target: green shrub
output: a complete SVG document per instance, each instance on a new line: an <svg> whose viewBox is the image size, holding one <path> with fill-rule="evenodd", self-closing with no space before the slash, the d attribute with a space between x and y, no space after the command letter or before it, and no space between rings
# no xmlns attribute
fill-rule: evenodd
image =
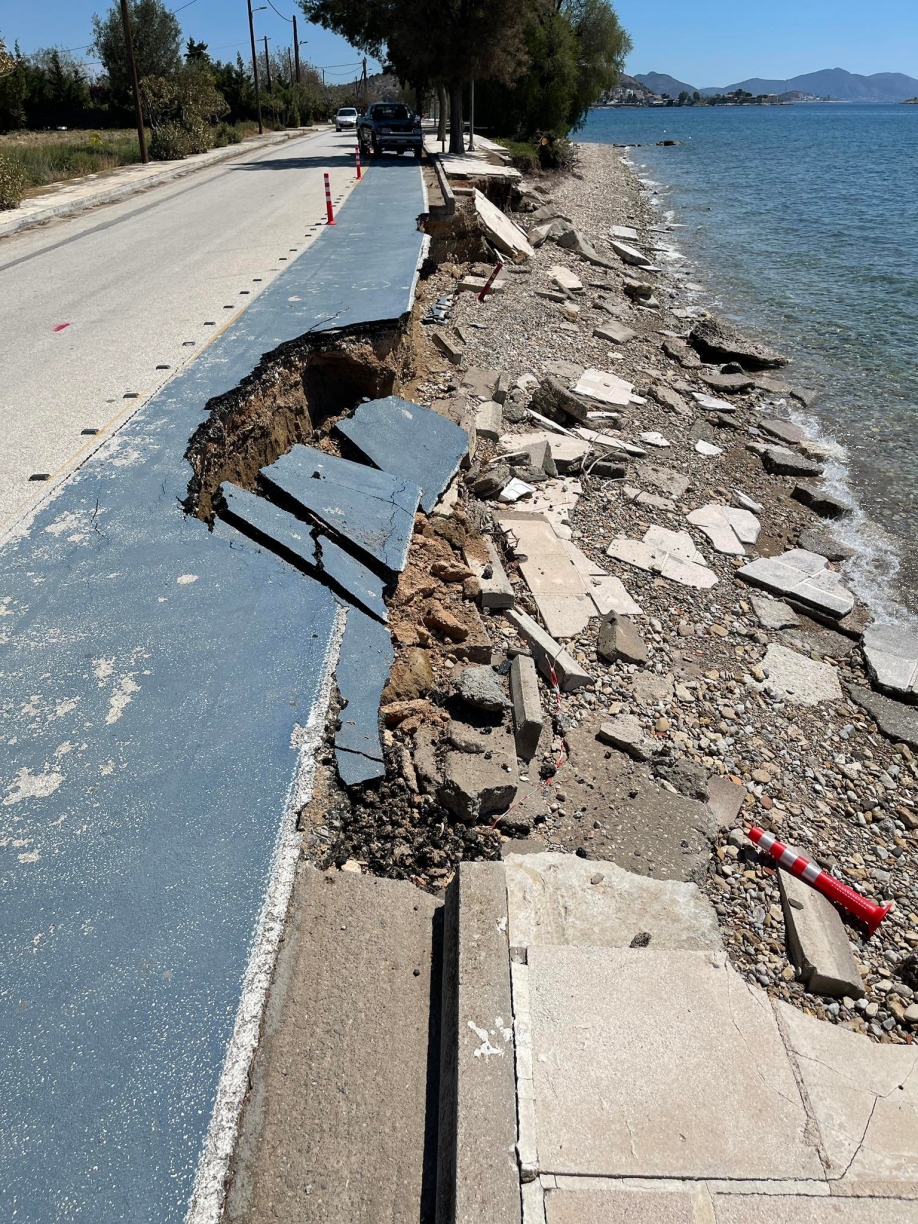
<svg viewBox="0 0 918 1224"><path fill-rule="evenodd" d="M25 193L27 185L26 177L19 165L4 155L0 153L0 210L9 210L18 207Z"/></svg>
<svg viewBox="0 0 918 1224"><path fill-rule="evenodd" d="M237 127L233 125L223 122L218 125L213 131L213 147L224 147L228 145L234 145L242 142L242 136Z"/></svg>
<svg viewBox="0 0 918 1224"><path fill-rule="evenodd" d="M169 122L152 126L149 147L150 156L155 160L177 160L185 157L189 151L188 144L188 134L184 127L178 124Z"/></svg>
<svg viewBox="0 0 918 1224"><path fill-rule="evenodd" d="M573 150L569 141L565 138L556 137L550 134L545 134L540 138L538 148L538 157L541 170L554 170L569 169L573 163Z"/></svg>

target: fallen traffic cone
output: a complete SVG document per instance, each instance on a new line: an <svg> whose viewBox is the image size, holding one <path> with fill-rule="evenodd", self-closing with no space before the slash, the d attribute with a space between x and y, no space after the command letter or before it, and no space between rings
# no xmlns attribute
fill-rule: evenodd
<svg viewBox="0 0 918 1224"><path fill-rule="evenodd" d="M782 867L799 877L865 923L868 930L868 937L872 936L892 907L891 903L881 905L870 901L850 887L788 848L771 834L754 826L747 834L753 842L777 860Z"/></svg>
<svg viewBox="0 0 918 1224"><path fill-rule="evenodd" d="M483 302L497 277L503 269L504 263L499 260L493 272L480 292L477 296L478 302Z"/></svg>
<svg viewBox="0 0 918 1224"><path fill-rule="evenodd" d="M356 175L357 181L361 181L362 177L360 154L360 146L359 145L355 148L356 166Z"/></svg>
<svg viewBox="0 0 918 1224"><path fill-rule="evenodd" d="M336 225L334 217L331 193L330 188L329 174L326 172L324 176L326 203L327 224L331 226Z"/></svg>

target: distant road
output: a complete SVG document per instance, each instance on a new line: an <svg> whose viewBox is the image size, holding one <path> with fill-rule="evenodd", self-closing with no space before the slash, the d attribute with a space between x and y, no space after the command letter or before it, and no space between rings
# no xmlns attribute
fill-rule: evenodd
<svg viewBox="0 0 918 1224"><path fill-rule="evenodd" d="M329 132L289 141L266 152L260 150L134 197L0 240L0 535L49 489L47 483L30 482L30 476L48 472L56 482L102 438L81 434L86 428L110 432L190 359L294 259L325 214L323 172L329 170L334 196L353 178L354 136Z"/></svg>

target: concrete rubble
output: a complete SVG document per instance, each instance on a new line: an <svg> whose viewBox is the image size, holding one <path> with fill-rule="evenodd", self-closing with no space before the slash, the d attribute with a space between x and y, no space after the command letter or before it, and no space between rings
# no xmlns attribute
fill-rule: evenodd
<svg viewBox="0 0 918 1224"><path fill-rule="evenodd" d="M811 993L836 997L863 998L865 993L861 977L843 924L837 911L826 897L789 872L778 870L789 951L801 981Z"/></svg>
<svg viewBox="0 0 918 1224"><path fill-rule="evenodd" d="M705 534L718 552L729 555L746 556L746 545L753 545L757 542L761 529L761 525L758 519L748 511L731 507L710 504L693 511L687 515L688 522L697 527Z"/></svg>
<svg viewBox="0 0 918 1224"><path fill-rule="evenodd" d="M820 612L836 620L844 617L852 611L855 605L854 596L848 591L840 574L827 568L826 558L802 549L793 549L779 556L759 558L737 571L737 576L752 585L759 586Z"/></svg>
<svg viewBox="0 0 918 1224"><path fill-rule="evenodd" d="M715 586L719 581L717 575L708 567L687 532L676 532L655 525L648 528L642 541L621 537L614 538L606 549L607 555L635 567L659 574L663 577L679 584L703 589Z"/></svg>

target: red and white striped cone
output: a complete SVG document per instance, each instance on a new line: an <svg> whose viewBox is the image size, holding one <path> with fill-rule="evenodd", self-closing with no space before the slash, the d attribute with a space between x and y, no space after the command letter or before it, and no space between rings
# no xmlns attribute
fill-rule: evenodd
<svg viewBox="0 0 918 1224"><path fill-rule="evenodd" d="M362 179L360 152L359 142L355 149L356 167L356 178L358 182Z"/></svg>
<svg viewBox="0 0 918 1224"><path fill-rule="evenodd" d="M478 302L483 302L497 277L502 270L504 266L503 262L499 260L496 267L477 297Z"/></svg>
<svg viewBox="0 0 918 1224"><path fill-rule="evenodd" d="M336 225L334 217L330 185L329 174L325 171L324 178L326 202L327 224L331 226Z"/></svg>
<svg viewBox="0 0 918 1224"><path fill-rule="evenodd" d="M777 860L782 867L799 877L865 923L868 930L868 937L872 936L892 907L890 902L884 906L870 901L848 886L792 850L776 839L774 835L754 826L747 834L753 842Z"/></svg>

